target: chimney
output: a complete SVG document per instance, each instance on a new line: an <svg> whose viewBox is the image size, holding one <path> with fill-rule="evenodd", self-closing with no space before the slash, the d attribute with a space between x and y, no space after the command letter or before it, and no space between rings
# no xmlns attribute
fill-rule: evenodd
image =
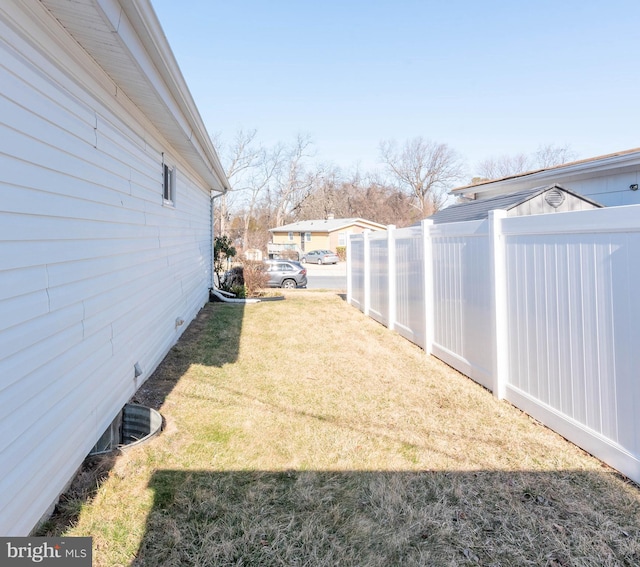
<svg viewBox="0 0 640 567"><path fill-rule="evenodd" d="M334 218L335 218L333 213L329 213L327 216L327 220L334 220Z"/></svg>

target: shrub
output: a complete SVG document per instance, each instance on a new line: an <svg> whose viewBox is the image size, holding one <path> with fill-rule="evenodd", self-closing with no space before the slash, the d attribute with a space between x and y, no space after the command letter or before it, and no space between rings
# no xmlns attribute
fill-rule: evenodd
<svg viewBox="0 0 640 567"><path fill-rule="evenodd" d="M244 284L246 288L247 295L250 297L258 295L259 291L267 286L269 277L266 271L266 266L263 262L257 261L246 261L243 266Z"/></svg>
<svg viewBox="0 0 640 567"><path fill-rule="evenodd" d="M231 288L231 293L232 293L237 297L235 298L243 299L247 297L247 289L246 285L233 285Z"/></svg>
<svg viewBox="0 0 640 567"><path fill-rule="evenodd" d="M346 261L346 246L337 246L336 249L336 253L341 261Z"/></svg>
<svg viewBox="0 0 640 567"><path fill-rule="evenodd" d="M226 273L224 278L221 284L221 287L224 291L233 292L233 288L237 286L243 286L245 282L244 283L243 266L234 266Z"/></svg>
<svg viewBox="0 0 640 567"><path fill-rule="evenodd" d="M281 258L287 260L298 261L300 260L300 256L298 252L294 250L283 250L277 255Z"/></svg>
<svg viewBox="0 0 640 567"><path fill-rule="evenodd" d="M218 282L221 288L223 288L223 274L228 263L237 253L236 249L232 244L231 239L227 236L217 236L214 241L214 271L217 277Z"/></svg>

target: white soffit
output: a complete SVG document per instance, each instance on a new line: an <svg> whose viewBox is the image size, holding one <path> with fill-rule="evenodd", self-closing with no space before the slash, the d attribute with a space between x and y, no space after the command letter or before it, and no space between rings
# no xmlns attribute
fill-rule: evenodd
<svg viewBox="0 0 640 567"><path fill-rule="evenodd" d="M222 191L228 183L218 157L157 18L149 0L40 0L43 4L68 32L154 124L167 139L208 183L215 191Z"/></svg>

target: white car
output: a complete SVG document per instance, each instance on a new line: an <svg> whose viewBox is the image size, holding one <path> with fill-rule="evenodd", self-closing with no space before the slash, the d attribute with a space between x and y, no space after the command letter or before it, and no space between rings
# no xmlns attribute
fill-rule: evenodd
<svg viewBox="0 0 640 567"><path fill-rule="evenodd" d="M302 257L302 262L305 262L321 264L335 264L339 262L339 258L336 253L329 250L312 250L314 251L306 252Z"/></svg>

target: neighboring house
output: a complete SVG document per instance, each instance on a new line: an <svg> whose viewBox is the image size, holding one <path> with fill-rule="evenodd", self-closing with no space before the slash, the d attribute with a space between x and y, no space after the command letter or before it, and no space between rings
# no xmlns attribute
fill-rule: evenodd
<svg viewBox="0 0 640 567"><path fill-rule="evenodd" d="M488 219L489 211L498 209L507 210L507 217L595 209L603 206L587 198L567 190L557 184L489 198L469 201L452 205L427 218L436 224Z"/></svg>
<svg viewBox="0 0 640 567"><path fill-rule="evenodd" d="M328 249L334 251L339 247L346 246L348 235L361 233L365 230L386 230L385 225L359 218L336 219L331 217L327 219L301 221L268 230L272 235L272 243L277 246L298 251L299 253L319 249Z"/></svg>
<svg viewBox="0 0 640 567"><path fill-rule="evenodd" d="M500 179L457 188L452 191L453 195L470 198L483 199L506 193L512 193L552 184L558 184L570 191L580 194L606 206L614 206L634 204L640 204L640 193L637 188L640 183L640 148L630 150L569 163L545 169L524 173Z"/></svg>
<svg viewBox="0 0 640 567"><path fill-rule="evenodd" d="M227 179L149 0L14 0L0 3L0 188L3 196L0 215L0 535L27 535L63 490L103 431L156 367L207 300L212 276L212 199L225 190Z"/></svg>

